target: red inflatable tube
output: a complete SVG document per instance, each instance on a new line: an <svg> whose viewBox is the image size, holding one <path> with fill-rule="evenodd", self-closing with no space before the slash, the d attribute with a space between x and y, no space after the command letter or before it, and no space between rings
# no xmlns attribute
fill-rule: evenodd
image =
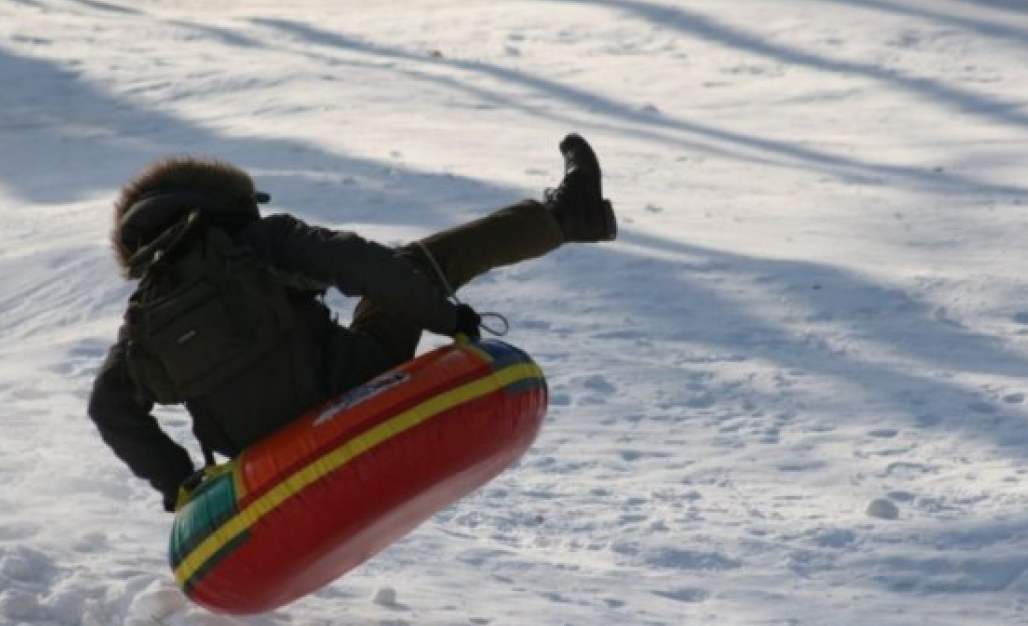
<svg viewBox="0 0 1028 626"><path fill-rule="evenodd" d="M446 346L422 356L302 416L287 427L214 471L177 513L171 534L170 561L179 585L192 600L218 613L247 614L276 609L329 583L405 535L434 514L493 479L528 449L540 430L548 396L542 373L526 354L501 341L489 340L480 343Z"/></svg>

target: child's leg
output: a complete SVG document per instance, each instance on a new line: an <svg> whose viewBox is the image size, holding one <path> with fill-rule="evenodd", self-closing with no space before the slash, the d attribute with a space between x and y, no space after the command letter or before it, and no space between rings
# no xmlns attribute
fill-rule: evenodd
<svg viewBox="0 0 1028 626"><path fill-rule="evenodd" d="M443 272L450 287L455 290L487 271L545 255L562 244L563 236L555 217L539 202L527 200L474 221L430 236L422 240L399 248L398 253L412 262L425 276L444 289L437 272L421 246L426 247ZM413 357L423 329L396 312L385 310L364 297L358 304L350 327L352 331L375 337L396 365Z"/></svg>

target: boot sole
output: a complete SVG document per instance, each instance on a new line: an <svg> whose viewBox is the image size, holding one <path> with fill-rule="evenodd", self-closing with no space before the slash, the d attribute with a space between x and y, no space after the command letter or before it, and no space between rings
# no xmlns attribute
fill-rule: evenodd
<svg viewBox="0 0 1028 626"><path fill-rule="evenodd" d="M612 241L617 238L618 230L618 225L616 217L613 210L612 203L608 200L603 200L604 219L606 231L605 237L600 241Z"/></svg>

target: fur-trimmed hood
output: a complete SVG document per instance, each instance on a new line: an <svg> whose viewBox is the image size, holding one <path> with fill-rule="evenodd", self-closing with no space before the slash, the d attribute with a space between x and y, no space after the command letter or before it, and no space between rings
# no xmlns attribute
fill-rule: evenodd
<svg viewBox="0 0 1028 626"><path fill-rule="evenodd" d="M251 177L244 171L226 162L209 158L190 156L176 156L162 159L152 164L125 185L114 204L114 220L111 239L116 260L124 275L129 276L130 259L138 250L152 241L166 229L193 210L200 210L210 222L228 227L239 226L259 218L257 201L266 199L266 195L256 191Z"/></svg>

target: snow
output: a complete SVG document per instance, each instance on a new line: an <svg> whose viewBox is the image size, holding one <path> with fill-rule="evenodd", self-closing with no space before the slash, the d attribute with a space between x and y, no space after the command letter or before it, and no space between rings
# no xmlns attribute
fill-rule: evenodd
<svg viewBox="0 0 1028 626"><path fill-rule="evenodd" d="M1017 0L699 0L271 2L267 0L11 0L0 5L0 414L0 622L1 626L572 625L999 625L1028 623L1028 187L1028 7ZM334 585L277 612L245 618L218 617L190 604L176 589L164 557L170 521L154 494L110 454L83 413L94 373L116 329L130 286L118 277L108 246L111 202L121 184L155 157L189 152L226 158L250 170L278 209L392 244L407 241L541 191L560 180L559 139L570 130L584 133L601 156L607 191L620 215L622 236L614 244L568 246L549 257L487 276L463 291L465 301L511 318L510 341L529 351L549 375L553 401L544 434L517 466ZM164 410L161 422L200 459L182 412ZM334 298L344 318L353 303Z"/></svg>

